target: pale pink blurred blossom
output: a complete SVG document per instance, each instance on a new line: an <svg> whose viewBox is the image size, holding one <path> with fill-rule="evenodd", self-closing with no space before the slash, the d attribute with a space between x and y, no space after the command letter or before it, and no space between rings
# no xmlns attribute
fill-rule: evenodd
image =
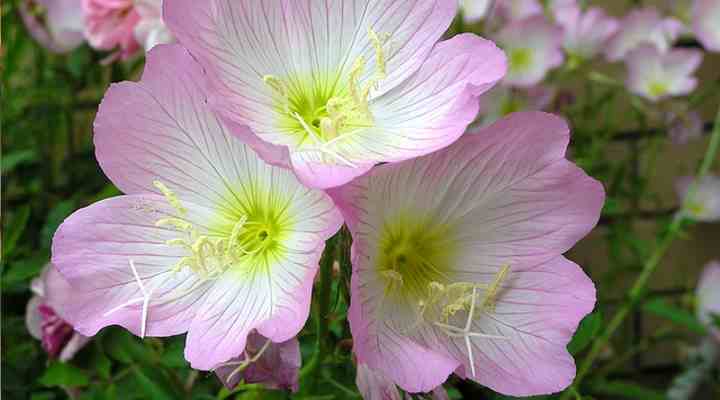
<svg viewBox="0 0 720 400"><path fill-rule="evenodd" d="M564 30L564 37L563 46L568 53L572 56L587 60L595 56L604 50L608 40L617 30L619 26L618 21L614 18L607 16L603 9L596 7L583 11L577 6L563 6L554 10L556 21Z"/></svg>
<svg viewBox="0 0 720 400"><path fill-rule="evenodd" d="M720 176L708 174L700 179L697 184L695 194L688 205L687 216L690 218L700 222L713 222L720 221ZM690 176L685 176L678 179L676 183L676 191L681 201L685 201L690 187L694 177Z"/></svg>
<svg viewBox="0 0 720 400"><path fill-rule="evenodd" d="M492 3L492 0L460 0L460 8L462 12L463 20L467 23L475 23L485 18L487 14L490 10L489 8Z"/></svg>
<svg viewBox="0 0 720 400"><path fill-rule="evenodd" d="M163 22L162 15L162 0L135 0L135 7L137 12L140 16L140 20L134 29L135 39L144 47L145 51L148 51L158 44L165 44L174 42L174 37Z"/></svg>
<svg viewBox="0 0 720 400"><path fill-rule="evenodd" d="M84 27L81 0L23 0L18 5L19 12L29 32L36 41L53 53L67 53L80 46L85 40L83 35Z"/></svg>
<svg viewBox="0 0 720 400"><path fill-rule="evenodd" d="M695 0L692 10L692 22L693 30L699 40L707 51L720 52L720 0Z"/></svg>
<svg viewBox="0 0 720 400"><path fill-rule="evenodd" d="M140 16L136 10L133 0L82 0L85 26L85 36L91 46L96 49L109 51L117 49L117 51L108 61L118 59L127 59L136 53L140 48L134 34L135 27L140 20Z"/></svg>
<svg viewBox="0 0 720 400"><path fill-rule="evenodd" d="M649 44L657 48L660 53L665 53L671 48L674 42L686 29L682 22L674 18L663 18L655 8L646 8L633 10L620 21L620 28L611 38L605 51L607 59L612 62L623 60L630 51L644 44Z"/></svg>
<svg viewBox="0 0 720 400"><path fill-rule="evenodd" d="M698 318L704 325L708 327L713 335L720 340L720 329L716 324L716 318L720 318L720 261L715 260L710 262L705 266L696 290L697 304L697 314Z"/></svg>
<svg viewBox="0 0 720 400"><path fill-rule="evenodd" d="M31 288L33 295L26 307L26 326L31 335L36 339L41 340L42 346L50 358L57 358L61 361L69 361L91 338L78 334L69 323L64 320L62 316L64 312L63 307L64 299L73 295L73 290L67 282L52 265L47 264L39 276L32 281Z"/></svg>
<svg viewBox="0 0 720 400"><path fill-rule="evenodd" d="M627 86L630 92L643 97L651 101L658 101L669 97L687 95L693 91L697 85L697 80L693 75L701 63L703 55L700 50L678 48L662 53L655 47L648 44L644 44L628 53L625 61L628 69Z"/></svg>
<svg viewBox="0 0 720 400"><path fill-rule="evenodd" d="M498 43L507 54L508 62L508 71L502 83L509 86L528 87L536 85L541 82L550 70L561 65L565 59L562 51L563 29L551 23L542 15L538 15L521 20L512 22L501 29L495 37Z"/></svg>

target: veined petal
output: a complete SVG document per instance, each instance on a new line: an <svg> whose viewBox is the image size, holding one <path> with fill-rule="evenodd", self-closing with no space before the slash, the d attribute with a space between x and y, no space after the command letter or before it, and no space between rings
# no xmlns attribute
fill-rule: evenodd
<svg viewBox="0 0 720 400"><path fill-rule="evenodd" d="M198 280L195 274L187 270L173 271L174 267L186 253L184 249L166 244L167 240L178 238L177 232L154 224L159 218L174 216L174 211L161 196L149 194L123 196L107 199L77 211L65 220L53 238L53 264L67 280L74 291L73 297L48 291L48 300L59 307L62 316L82 334L92 336L103 327L116 324L124 327L137 335L142 331L143 290L134 275L130 262L134 265L145 290L153 294L149 297L146 332L150 336L167 336L184 333L197 310L193 307L203 296L209 285ZM191 207L189 217L196 221L205 221L209 215L199 207Z"/></svg>
<svg viewBox="0 0 720 400"><path fill-rule="evenodd" d="M510 394L540 394L556 392L569 383L574 373L574 364L565 347L580 319L593 308L595 292L591 282L578 267L560 256L593 228L599 218L604 196L602 186L564 158L569 137L567 125L560 118L540 112L515 113L474 135L467 135L444 150L414 160L380 166L347 185L328 191L341 209L353 236L353 265L352 298L349 318L359 360L379 369L407 391L428 391L444 381L453 365L462 366L458 373L472 375L484 384ZM485 372L478 367L491 363L497 371ZM531 349L522 347L532 338L539 343ZM558 277L558 284L543 281L549 276ZM506 354L502 349L514 350L518 346L517 355ZM532 357L533 369L522 363ZM539 320L527 322L534 315Z"/></svg>
<svg viewBox="0 0 720 400"><path fill-rule="evenodd" d="M358 82L363 83L375 75L374 48L368 37L368 30L381 34L389 34L395 47L386 59L388 75L382 83L382 91L388 90L413 73L451 22L456 12L457 3L437 0L412 0L394 1L374 0L325 2L299 1L261 2L245 0L232 2L219 0L208 2L183 1L165 5L164 14L167 24L183 45L188 48L206 69L216 91L218 100L214 102L223 117L240 124L249 125L261 138L274 144L289 145L297 144L288 135L278 134L272 90L263 81L264 76L291 77L302 77L327 88L341 83L336 80L347 75L357 58L363 57L369 63Z"/></svg>

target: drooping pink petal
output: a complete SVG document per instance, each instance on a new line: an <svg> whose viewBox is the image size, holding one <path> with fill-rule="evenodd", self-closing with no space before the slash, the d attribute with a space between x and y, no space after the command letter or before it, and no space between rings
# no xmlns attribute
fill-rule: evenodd
<svg viewBox="0 0 720 400"><path fill-rule="evenodd" d="M294 392L298 390L298 382L301 359L300 349L298 340L294 338L282 343L268 343L268 339L256 333L249 334L245 353L251 358L260 357L255 361L251 362L243 369L236 373L238 367L248 359L245 355L232 359L225 365L218 368L214 371L223 384L229 389L234 389L242 380L246 383L258 383L269 389L286 389ZM263 352L258 356L259 351Z"/></svg>
<svg viewBox="0 0 720 400"><path fill-rule="evenodd" d="M81 0L84 18L85 30L85 36L89 44L94 48L102 50L113 50L118 48L117 56L125 60L135 54L140 47L134 36L134 28L140 20L140 17L135 9L133 0Z"/></svg>
<svg viewBox="0 0 720 400"><path fill-rule="evenodd" d="M349 317L358 359L410 392L428 391L440 384L453 371L504 393L514 395L546 394L560 391L572 381L575 371L572 359L565 347L582 317L592 310L596 298L593 284L578 266L560 256L597 224L604 197L602 186L564 158L569 136L567 125L559 118L540 112L515 113L474 135L467 135L446 149L418 159L376 167L370 173L342 187L329 190L346 219L353 236L352 302ZM451 324L454 330L465 319L471 320L470 331L479 334L466 341L464 336L441 326ZM474 315L468 307L470 290L451 292L449 288L469 288L471 284L476 306ZM432 293L447 293L447 303ZM461 298L451 294L466 293Z"/></svg>

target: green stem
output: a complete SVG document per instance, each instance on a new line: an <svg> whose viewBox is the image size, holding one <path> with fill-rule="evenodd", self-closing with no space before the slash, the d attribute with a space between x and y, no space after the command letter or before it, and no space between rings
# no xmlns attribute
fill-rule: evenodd
<svg viewBox="0 0 720 400"><path fill-rule="evenodd" d="M326 245L319 263L320 270L318 294L316 298L316 328L317 332L316 351L308 364L301 369L300 374L301 381L307 377L307 385L302 391L309 394L314 392L320 380L321 365L324 357L328 354L329 340L329 325L326 319L329 313L330 305L330 297L332 286L332 270L335 252L335 247L338 236L337 234L326 241Z"/></svg>
<svg viewBox="0 0 720 400"><path fill-rule="evenodd" d="M588 354L580 365L576 378L570 390L565 391L560 400L567 400L581 383L592 367L596 359L615 332L622 324L629 313L638 303L645 289L650 278L670 246L680 231L684 221L689 205L694 197L699 179L706 175L709 171L720 147L720 109L716 117L712 135L704 158L696 176L681 207L677 218L673 219L668 229L658 244L650 258L646 261L640 274L631 288L627 299L613 317L602 334L594 343Z"/></svg>

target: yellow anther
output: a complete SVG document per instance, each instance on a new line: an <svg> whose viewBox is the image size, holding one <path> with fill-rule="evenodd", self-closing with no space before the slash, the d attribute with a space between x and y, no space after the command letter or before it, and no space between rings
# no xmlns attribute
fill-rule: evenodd
<svg viewBox="0 0 720 400"><path fill-rule="evenodd" d="M365 60L362 56L355 60L355 61L350 72L349 83L349 88L350 94L353 100L356 105L359 105L365 100L360 97L359 83L360 77L363 72L365 64Z"/></svg>
<svg viewBox="0 0 720 400"><path fill-rule="evenodd" d="M283 101L284 112L289 113L289 92L287 87L283 81L279 78L273 75L264 75L262 79L264 83L268 85Z"/></svg>
<svg viewBox="0 0 720 400"><path fill-rule="evenodd" d="M502 283L505 279L510 269L510 265L504 265L500 270L492 284L489 287L486 292L485 297L483 301L483 307L490 310L494 309L496 303L498 292Z"/></svg>
<svg viewBox="0 0 720 400"><path fill-rule="evenodd" d="M402 285L404 281L402 275L398 272L394 270L390 269L379 272L381 273L380 274L380 275L387 279L390 283L397 283L401 285Z"/></svg>
<svg viewBox="0 0 720 400"><path fill-rule="evenodd" d="M385 53L383 47L383 42L387 40L384 36L383 41L372 28L368 28L368 34L371 42L375 50L376 56L376 66L377 70L376 73L378 81L386 77L386 60Z"/></svg>
<svg viewBox="0 0 720 400"><path fill-rule="evenodd" d="M169 189L166 185L156 179L152 184L159 190L160 190L163 195L167 200L170 205L181 215L185 215L188 211L183 207L178 198L173 191Z"/></svg>
<svg viewBox="0 0 720 400"><path fill-rule="evenodd" d="M182 247L189 248L191 247L187 240L180 238L176 238L174 239L170 239L165 241L166 244L170 246L178 246Z"/></svg>
<svg viewBox="0 0 720 400"><path fill-rule="evenodd" d="M191 231L193 225L188 222L178 218L168 217L170 218L163 218L156 221L155 226L160 227L169 226L173 227L177 230L185 232Z"/></svg>

